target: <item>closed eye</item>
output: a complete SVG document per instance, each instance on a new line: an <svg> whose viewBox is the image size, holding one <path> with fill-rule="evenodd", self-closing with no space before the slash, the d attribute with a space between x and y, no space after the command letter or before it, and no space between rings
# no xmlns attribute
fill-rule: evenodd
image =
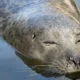
<svg viewBox="0 0 80 80"><path fill-rule="evenodd" d="M42 43L46 44L58 44L56 42L52 41L46 41Z"/></svg>
<svg viewBox="0 0 80 80"><path fill-rule="evenodd" d="M79 43L80 43L80 41L79 39L76 43L76 44Z"/></svg>

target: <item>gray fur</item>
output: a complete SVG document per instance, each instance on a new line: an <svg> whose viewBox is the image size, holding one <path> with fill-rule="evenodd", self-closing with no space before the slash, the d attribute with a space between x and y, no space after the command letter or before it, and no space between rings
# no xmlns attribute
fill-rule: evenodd
<svg viewBox="0 0 80 80"><path fill-rule="evenodd" d="M3 14L2 12L1 16L3 19L1 22L1 24L3 20L3 22L5 25L1 26L2 29L4 26L4 31L3 36L6 41L13 46L23 54L27 56L29 56L34 59L43 61L44 62L48 64L46 65L52 65L47 68L54 73L65 74L65 73L70 71L71 72L76 70L80 70L76 68L78 67L76 66L75 66L74 62L76 63L78 65L80 62L80 57L79 59L80 51L80 41L79 43L80 37L80 26L79 19L76 15L80 16L79 15L79 12L76 6L75 2L70 0L70 2L73 2L74 2L75 5L72 5L72 3L70 4L75 8L70 7L70 5L67 4L67 6L69 6L70 10L68 11L66 9L66 7L63 2L67 0L59 1L61 0L54 1L56 0L40 0L42 1L36 0L32 1L30 0L22 1L21 3L18 3L18 0L12 5L13 2L9 2L15 0L10 0L10 1L4 4L3 3L1 7L3 10ZM63 4L63 8L61 5L61 4L59 6L61 9L59 9L55 6L60 3L61 3ZM61 10L62 8L66 13L68 13L67 15L62 12ZM71 12L69 12L70 11L71 9ZM5 18L5 23L4 21ZM72 60L69 59L74 59ZM3 0L5 1L7 0ZM1 9L0 11L1 13ZM58 1L60 2L57 2ZM23 5L22 3L23 2ZM17 7L14 7L15 6Z"/></svg>

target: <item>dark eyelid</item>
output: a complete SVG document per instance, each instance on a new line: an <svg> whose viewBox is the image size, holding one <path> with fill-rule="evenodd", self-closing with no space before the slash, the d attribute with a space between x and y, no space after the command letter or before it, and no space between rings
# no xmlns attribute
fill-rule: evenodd
<svg viewBox="0 0 80 80"><path fill-rule="evenodd" d="M45 41L42 43L49 44L58 44L56 42L52 41Z"/></svg>
<svg viewBox="0 0 80 80"><path fill-rule="evenodd" d="M78 40L77 39L76 44L79 42L80 42L80 40Z"/></svg>

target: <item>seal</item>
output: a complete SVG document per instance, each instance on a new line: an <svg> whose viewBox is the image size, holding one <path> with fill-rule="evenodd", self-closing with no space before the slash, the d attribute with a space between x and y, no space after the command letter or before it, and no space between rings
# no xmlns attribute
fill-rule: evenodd
<svg viewBox="0 0 80 80"><path fill-rule="evenodd" d="M16 11L12 14L13 13L9 14L5 21L3 36L6 41L19 51L26 56L30 57L29 58L37 61L38 60L42 62L44 64L38 64L39 67L43 65L44 69L44 72L50 74L50 73L54 76L58 75L59 76L64 75L68 72L78 71L80 68L80 21L79 17L80 13L78 8L74 0L32 0L34 1L28 0L25 6L21 7L23 8L20 7L20 10L16 12Z"/></svg>

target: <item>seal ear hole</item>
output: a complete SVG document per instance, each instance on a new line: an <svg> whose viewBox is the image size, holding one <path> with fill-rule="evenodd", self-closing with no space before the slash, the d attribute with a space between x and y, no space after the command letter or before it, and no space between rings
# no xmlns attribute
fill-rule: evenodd
<svg viewBox="0 0 80 80"><path fill-rule="evenodd" d="M36 36L34 32L32 35L32 39L34 39Z"/></svg>

